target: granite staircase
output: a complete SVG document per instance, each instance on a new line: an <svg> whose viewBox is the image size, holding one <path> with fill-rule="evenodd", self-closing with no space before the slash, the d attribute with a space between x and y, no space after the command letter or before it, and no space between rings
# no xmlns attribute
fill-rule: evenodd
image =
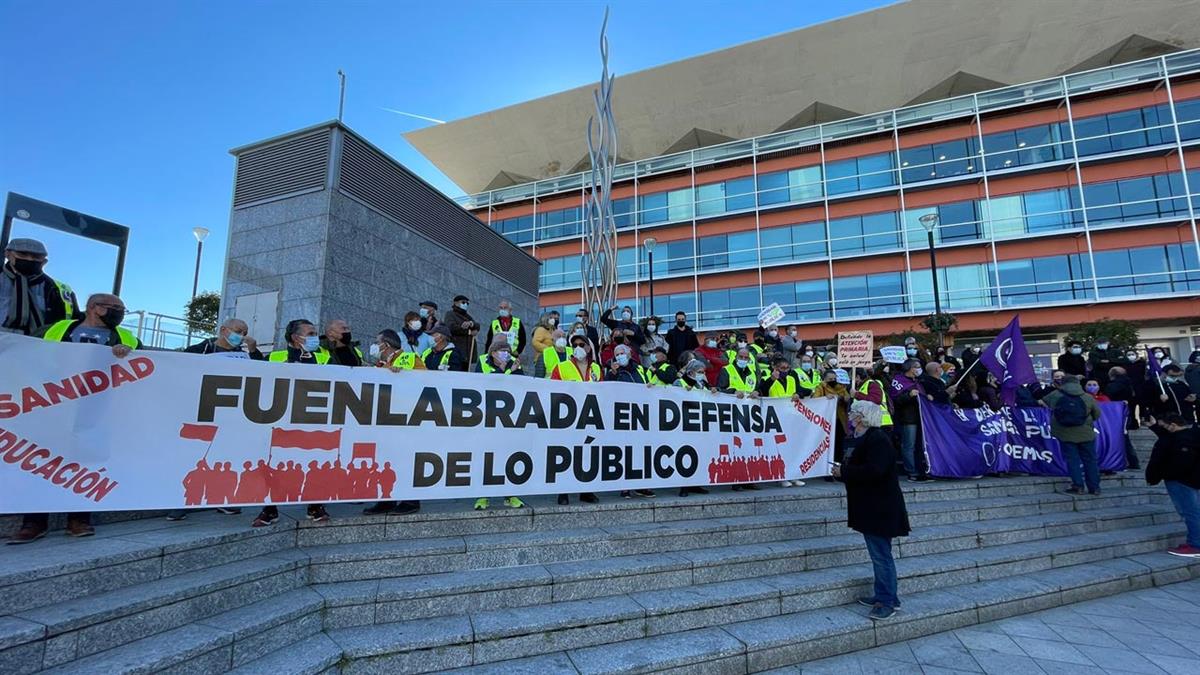
<svg viewBox="0 0 1200 675"><path fill-rule="evenodd" d="M1167 556L1165 549L1182 541L1184 529L1161 487L1150 488L1133 472L1105 479L1101 496L1062 495L1063 479L1024 477L904 484L914 534L897 542L903 608L892 620L874 625L853 599L870 591L871 571L861 537L846 528L842 486L815 480L805 487L678 497L665 489L657 499L624 500L606 493L600 505L556 506L552 497L530 499L528 509L471 511L466 501L428 503L419 515L376 517L357 516L362 506L335 505L331 523L309 524L294 507L272 528L250 529L251 513L231 517L203 511L182 522L112 516L93 539L70 540L56 532L32 545L0 548L0 673L421 673L538 673L757 672L1110 594L1200 577L1200 560Z"/></svg>

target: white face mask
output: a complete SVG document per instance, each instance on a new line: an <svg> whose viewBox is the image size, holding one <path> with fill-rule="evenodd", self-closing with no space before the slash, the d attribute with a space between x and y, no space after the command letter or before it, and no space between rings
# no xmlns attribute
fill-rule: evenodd
<svg viewBox="0 0 1200 675"><path fill-rule="evenodd" d="M375 343L370 345L369 350L370 356L374 359L379 359L381 354L381 348L379 344Z"/></svg>
<svg viewBox="0 0 1200 675"><path fill-rule="evenodd" d="M778 331L776 330L772 330L768 332L768 335L773 338L778 336Z"/></svg>
<svg viewBox="0 0 1200 675"><path fill-rule="evenodd" d="M1070 348L1070 353L1073 355L1080 355L1083 349L1075 347Z"/></svg>
<svg viewBox="0 0 1200 675"><path fill-rule="evenodd" d="M557 325L558 321L558 319L554 317L550 317L548 320L548 324L552 326L553 326Z"/></svg>
<svg viewBox="0 0 1200 675"><path fill-rule="evenodd" d="M460 308L465 311L469 308L469 303L467 302L463 302L459 304Z"/></svg>
<svg viewBox="0 0 1200 675"><path fill-rule="evenodd" d="M789 336L794 337L796 337L798 333L797 332L797 331L793 329L788 331Z"/></svg>
<svg viewBox="0 0 1200 675"><path fill-rule="evenodd" d="M747 344L744 340L740 340L737 342L737 346L739 349L744 348L748 345Z"/></svg>
<svg viewBox="0 0 1200 675"><path fill-rule="evenodd" d="M1133 361L1137 360L1137 354L1135 353L1130 353L1126 354L1126 356L1129 361Z"/></svg>
<svg viewBox="0 0 1200 675"><path fill-rule="evenodd" d="M573 349L573 357L577 360L584 360L587 355L586 350L582 347L578 346Z"/></svg>
<svg viewBox="0 0 1200 675"><path fill-rule="evenodd" d="M657 328L656 324L651 323L646 326L648 332L652 333L656 332Z"/></svg>
<svg viewBox="0 0 1200 675"><path fill-rule="evenodd" d="M826 362L831 366L835 366L838 364L838 360L835 358L831 358Z"/></svg>
<svg viewBox="0 0 1200 675"><path fill-rule="evenodd" d="M743 369L747 367L749 363L749 361L745 359L737 359L736 363L738 367Z"/></svg>
<svg viewBox="0 0 1200 675"><path fill-rule="evenodd" d="M584 336L586 332L582 329L575 329L577 330L573 331L573 336Z"/></svg>
<svg viewBox="0 0 1200 675"><path fill-rule="evenodd" d="M415 331L420 329L423 325L420 320L410 320L408 324L409 329Z"/></svg>
<svg viewBox="0 0 1200 675"><path fill-rule="evenodd" d="M629 355L625 354L616 355L615 360L619 366L626 366L629 362Z"/></svg>
<svg viewBox="0 0 1200 675"><path fill-rule="evenodd" d="M429 310L425 308L420 308L419 311L419 315L423 318L427 318L429 315Z"/></svg>
<svg viewBox="0 0 1200 675"><path fill-rule="evenodd" d="M567 344L567 340L564 336L559 338L555 339L555 346L560 349L565 348Z"/></svg>
<svg viewBox="0 0 1200 675"><path fill-rule="evenodd" d="M714 348L714 350L717 346L717 341L715 340L707 340L705 345L709 348Z"/></svg>
<svg viewBox="0 0 1200 675"><path fill-rule="evenodd" d="M510 315L510 310L506 309L500 309L498 313L500 317L505 318L509 317Z"/></svg>
<svg viewBox="0 0 1200 675"><path fill-rule="evenodd" d="M622 314L622 318L627 321L631 320L632 316L631 312L629 311L623 311Z"/></svg>
<svg viewBox="0 0 1200 675"><path fill-rule="evenodd" d="M1097 348L1101 350L1107 350L1108 348L1108 343L1106 342L1102 342L1097 344Z"/></svg>
<svg viewBox="0 0 1200 675"><path fill-rule="evenodd" d="M510 358L510 352L506 351L499 351L495 353L499 362L503 363L507 363Z"/></svg>

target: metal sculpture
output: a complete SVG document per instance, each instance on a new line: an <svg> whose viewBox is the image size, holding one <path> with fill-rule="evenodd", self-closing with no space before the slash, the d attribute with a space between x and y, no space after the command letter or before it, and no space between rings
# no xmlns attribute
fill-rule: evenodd
<svg viewBox="0 0 1200 675"><path fill-rule="evenodd" d="M615 76L608 74L608 44L606 33L609 12L606 8L600 34L600 51L602 62L602 73L598 89L593 91L596 114L588 120L587 137L591 177L585 209L584 234L583 305L594 318L615 304L618 284L617 269L617 233L612 208L611 188L617 156L617 131L612 109L612 93Z"/></svg>

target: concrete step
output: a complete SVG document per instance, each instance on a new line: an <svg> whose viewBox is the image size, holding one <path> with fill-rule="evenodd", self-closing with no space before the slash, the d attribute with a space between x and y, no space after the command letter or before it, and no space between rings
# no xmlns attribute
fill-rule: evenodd
<svg viewBox="0 0 1200 675"><path fill-rule="evenodd" d="M618 593L676 588L697 584L750 579L763 576L829 568L834 565L865 560L860 536L842 528L843 534L779 542L701 548L664 554L645 554L602 559L441 573L374 580L316 584L312 587L326 599L326 628L348 627L501 608L579 600ZM897 555L904 557L965 550L1126 528L1145 527L1164 522L1178 522L1171 507L1162 505L1117 506L1093 511L1051 513L1039 517L1035 526L1008 519L926 527L916 530L912 536L897 540Z"/></svg>
<svg viewBox="0 0 1200 675"><path fill-rule="evenodd" d="M699 541L708 546L739 546L845 533L845 509L834 510L607 526L549 531L537 531L326 545L301 548L311 558L313 583L329 583L524 565L552 563L645 554L661 554L694 549ZM1114 488L1099 496L1077 499L1058 493L936 501L916 501L908 506L913 528L1058 512L1163 503L1167 499L1161 491L1138 488Z"/></svg>
<svg viewBox="0 0 1200 675"><path fill-rule="evenodd" d="M388 670L399 672L426 672L600 645L625 650L627 641L761 619L773 619L816 607L821 612L868 592L871 575L863 553L862 560L828 569L609 596L359 627L326 630L351 661L345 672ZM966 589L959 601L973 603L971 593L976 584L1009 584L1025 589L1020 581L1039 576L1057 580L1056 572L1065 569L1084 571L1090 566L1111 565L1112 560L1161 550L1182 540L1182 529L1178 523L1080 535L970 551L900 558L898 567L906 598L946 592L937 589ZM1149 574L1149 569L1129 563L1117 576L1127 584L1130 570ZM1010 576L1015 569L1021 577Z"/></svg>
<svg viewBox="0 0 1200 675"><path fill-rule="evenodd" d="M197 623L267 598L304 588L307 583L307 557L289 550L151 581L134 586L17 612L7 619L14 624L4 633L0 633L0 644L11 643L9 648L40 652L42 668L65 664L170 630L193 628ZM322 597L309 590L304 590L317 602L313 610L318 613L323 605ZM210 634L213 630L192 630L191 635ZM234 625L245 619L234 615ZM321 619L317 614L317 629ZM29 646L40 645L41 650Z"/></svg>
<svg viewBox="0 0 1200 675"><path fill-rule="evenodd" d="M301 641L307 651L311 639L320 634L322 598L308 589L297 589L267 598L241 608L228 611L53 668L46 671L55 674L122 673L155 673L164 671L210 673L245 667L271 657L280 650ZM313 646L319 648L322 640L313 640Z"/></svg>
<svg viewBox="0 0 1200 675"><path fill-rule="evenodd" d="M295 529L264 530L249 528L244 517L223 516L210 511L177 524L160 519L128 521L100 528L95 537L79 540L51 534L44 540L21 546L0 546L0 615L111 591L295 547Z"/></svg>

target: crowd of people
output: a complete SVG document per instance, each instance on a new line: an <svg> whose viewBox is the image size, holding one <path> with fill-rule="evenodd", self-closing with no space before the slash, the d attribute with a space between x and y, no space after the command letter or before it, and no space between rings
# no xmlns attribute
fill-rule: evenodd
<svg viewBox="0 0 1200 675"><path fill-rule="evenodd" d="M833 457L843 475L902 476L915 483L930 480L920 429L919 399L965 408L1001 407L1000 388L993 373L977 366L983 344L969 344L956 355L943 346L927 351L914 335L904 339L904 362L877 361L873 367L845 371L833 345L816 345L799 338L798 326L759 326L755 331L694 331L685 312L675 312L671 326L659 316L636 317L631 306L607 307L595 325L586 308L567 318L550 310L530 328L504 299L489 322L474 318L469 297L459 294L444 314L432 299L407 312L399 329L385 328L366 341L365 355L347 320L328 320L321 333L310 319L289 320L277 349L261 352L244 321L233 317L220 324L215 335L183 350L191 354L298 364L482 373L582 382L618 381L654 387L677 387L749 398L833 397L837 402ZM1127 401L1129 430L1156 419L1156 432L1169 435L1161 423L1191 430L1200 393L1200 349L1190 355L1186 369L1173 362L1169 351L1155 348L1144 358L1136 348L1099 338L1084 356L1084 345L1073 341L1059 358L1051 380L1020 388L1016 405L1050 407L1052 432L1060 441L1071 472L1071 492L1100 492L1092 422L1099 417L1096 401ZM390 501L394 471L364 464L349 467L262 462L239 473L226 463L201 463L183 480L188 507L215 506L223 513L239 513L233 504L269 500L252 523L256 527L270 526L279 518L276 502L346 499L381 499L363 511L369 515L419 512L420 501ZM43 273L48 251L38 240L15 239L8 243L0 286L0 312L5 330L57 341L108 345L119 359L142 347L135 336L121 326L126 308L118 296L94 293L80 310L73 290ZM735 489L757 489L760 481L779 481L784 488L805 483L785 480L777 459L763 457L762 461L726 457L709 468L717 482L742 481ZM11 544L33 541L46 534L48 514L29 514ZM68 514L67 533L75 537L93 534L89 513ZM309 503L306 517L318 522L330 519L323 504ZM878 473L883 438L888 442L891 473ZM851 447L866 443L874 449L843 466ZM881 559L878 573L888 576L882 541L868 542ZM623 491L624 498L655 497L652 490ZM703 486L682 487L680 496L708 492ZM870 604L893 602L882 587ZM1192 524L1197 507L1179 507ZM1128 463L1135 468L1138 460L1127 440ZM187 510L172 510L168 519L186 519ZM504 498L510 508L525 506L518 497ZM599 496L584 492L579 500L595 504ZM474 508L488 509L489 499L480 498ZM560 494L557 503L569 504L569 495Z"/></svg>

